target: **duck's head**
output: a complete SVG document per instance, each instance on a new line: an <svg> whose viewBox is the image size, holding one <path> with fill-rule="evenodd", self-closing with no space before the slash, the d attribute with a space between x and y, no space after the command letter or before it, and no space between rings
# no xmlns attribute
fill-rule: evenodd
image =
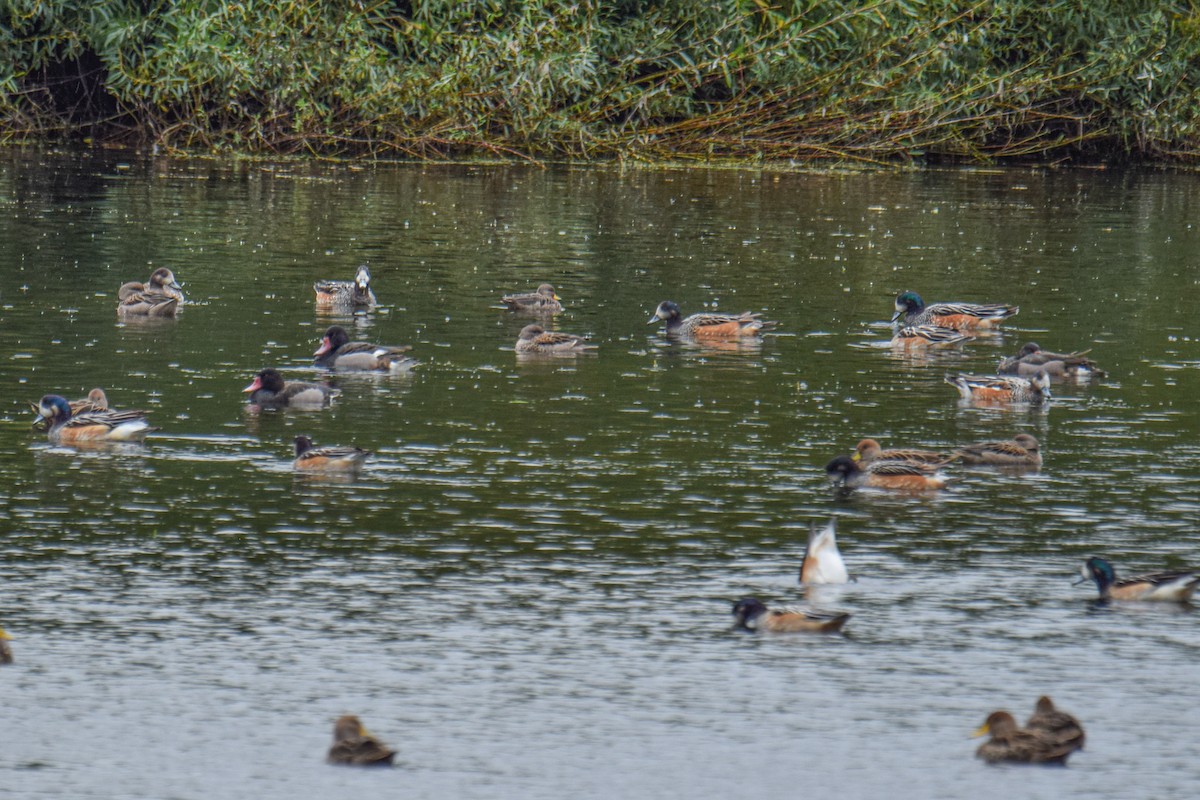
<svg viewBox="0 0 1200 800"><path fill-rule="evenodd" d="M364 263L358 267L354 281L355 285L361 290L365 291L369 289L371 278L368 265Z"/></svg>
<svg viewBox="0 0 1200 800"><path fill-rule="evenodd" d="M542 326L535 324L531 324L524 327L520 332L519 339L524 340L532 340L546 332Z"/></svg>
<svg viewBox="0 0 1200 800"><path fill-rule="evenodd" d="M340 717L335 721L334 734L334 740L337 742L361 738L366 735L366 731L358 717L354 715L345 715Z"/></svg>
<svg viewBox="0 0 1200 800"><path fill-rule="evenodd" d="M255 374L252 383L243 389L243 393L251 393L261 389L276 393L284 389L285 383L281 375L274 368L266 368Z"/></svg>
<svg viewBox="0 0 1200 800"><path fill-rule="evenodd" d="M647 323L649 325L655 324L661 321L668 321L679 318L681 313L678 305L674 301L667 300L660 303Z"/></svg>
<svg viewBox="0 0 1200 800"><path fill-rule="evenodd" d="M901 316L909 313L920 312L925 306L923 299L917 293L910 291L906 291L897 296L895 303L895 313L892 318L893 323L897 321Z"/></svg>
<svg viewBox="0 0 1200 800"><path fill-rule="evenodd" d="M1108 586L1114 583L1116 579L1115 570L1109 562L1099 557L1089 557L1081 567L1081 578L1075 581L1074 586L1090 580L1094 581L1102 594Z"/></svg>
<svg viewBox="0 0 1200 800"><path fill-rule="evenodd" d="M869 462L878 456L881 451L881 446L876 440L867 438L860 441L857 445L852 460L858 462L864 461Z"/></svg>
<svg viewBox="0 0 1200 800"><path fill-rule="evenodd" d="M1056 711L1056 708L1052 700L1047 696L1040 696L1035 705L1035 713L1040 714L1046 714Z"/></svg>
<svg viewBox="0 0 1200 800"><path fill-rule="evenodd" d="M320 356L338 350L340 347L349 342L349 335L342 326L334 325L327 329L322 339L320 347L314 352L313 356Z"/></svg>
<svg viewBox="0 0 1200 800"><path fill-rule="evenodd" d="M1035 342L1026 342L1021 348L1018 354L1018 358L1022 358L1040 352L1041 350L1040 346Z"/></svg>
<svg viewBox="0 0 1200 800"><path fill-rule="evenodd" d="M556 292L555 288L551 284L545 283L539 286L536 291L537 294L557 301L560 299Z"/></svg>
<svg viewBox="0 0 1200 800"><path fill-rule="evenodd" d="M165 290L170 289L177 292L181 291L181 285L177 282L175 277L169 268L161 267L154 270L148 282Z"/></svg>
<svg viewBox="0 0 1200 800"><path fill-rule="evenodd" d="M70 418L71 414L70 405L66 399L58 395L45 395L40 399L37 410L38 415L34 422L35 426L47 421L51 426L59 422L63 422Z"/></svg>
<svg viewBox="0 0 1200 800"><path fill-rule="evenodd" d="M994 711L988 716L983 725L973 732L972 737L975 738L990 734L994 737L1002 737L1017 730L1018 726L1015 719L1008 711Z"/></svg>
<svg viewBox="0 0 1200 800"><path fill-rule="evenodd" d="M830 480L836 483L845 482L852 474L861 471L856 461L850 457L842 455L836 457L826 465L825 470Z"/></svg>
<svg viewBox="0 0 1200 800"><path fill-rule="evenodd" d="M1041 370L1031 378L1031 385L1036 390L1045 398L1050 399L1052 395L1050 390L1051 378L1046 370Z"/></svg>
<svg viewBox="0 0 1200 800"><path fill-rule="evenodd" d="M1029 434L1022 433L1015 436L1013 441L1026 450L1032 453L1039 453L1040 445L1036 438Z"/></svg>
<svg viewBox="0 0 1200 800"><path fill-rule="evenodd" d="M734 605L732 611L735 618L735 624L742 627L749 627L752 622L767 612L766 606L756 598L752 597L748 597L738 600Z"/></svg>
<svg viewBox="0 0 1200 800"><path fill-rule="evenodd" d="M94 388L87 394L87 400L95 409L108 410L108 403L106 394L102 388Z"/></svg>
<svg viewBox="0 0 1200 800"><path fill-rule="evenodd" d="M295 456L298 457L313 448L313 442L308 436L300 435L294 439L295 451Z"/></svg>

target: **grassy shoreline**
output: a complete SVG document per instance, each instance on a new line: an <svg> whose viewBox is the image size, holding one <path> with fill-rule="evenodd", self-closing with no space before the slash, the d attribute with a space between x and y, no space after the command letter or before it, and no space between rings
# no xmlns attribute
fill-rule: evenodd
<svg viewBox="0 0 1200 800"><path fill-rule="evenodd" d="M1200 155L1200 10L1150 2L915 2L884 0L849 3L682 0L560 3L547 0L396 2L304 0L255 3L9 0L0 14L0 143L83 139L176 152L242 152L267 155L447 160L684 162L1003 163L1193 163Z"/></svg>

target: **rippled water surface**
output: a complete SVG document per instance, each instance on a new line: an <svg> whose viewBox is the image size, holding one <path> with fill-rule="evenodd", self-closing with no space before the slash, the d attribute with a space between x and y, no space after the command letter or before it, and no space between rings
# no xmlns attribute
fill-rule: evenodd
<svg viewBox="0 0 1200 800"><path fill-rule="evenodd" d="M1070 585L1086 555L1107 555L1125 573L1197 564L1200 177L1188 174L992 171L855 174L434 167L264 166L9 154L0 163L0 573L16 664L0 670L6 722L0 730L0 796L77 798L646 797L1186 797L1200 779L1191 721L1199 700L1197 613L1177 606L1095 606L1092 587ZM955 468L953 488L931 496L831 493L822 465L869 435L889 446L945 447L1024 432L1041 439L1047 462L1037 474ZM265 365L296 379L322 379L309 355L333 321L371 342L412 344L421 364L409 377L336 376L342 395L326 412L252 412L239 391ZM1091 349L1110 377L1056 388L1047 410L963 407L942 379L946 371L983 371L1030 339L1054 350ZM932 300L1008 301L1023 309L1003 334L921 361L883 347L894 294L908 288ZM1026 716L1043 692L1083 720L1089 745L1066 769L987 768L969 735L995 707ZM143 447L81 450L52 446L31 429L27 403L50 391L78 397L101 385L115 406L148 409L161 430ZM780 325L759 347L727 351L676 346L645 323L654 305L670 297L687 311L760 309ZM553 326L592 337L600 351L575 359L519 360L511 348L523 323L497 307L498 295L552 281L568 307ZM730 603L745 595L853 612L844 636L761 636L731 630ZM175 322L121 325L114 312L116 287L165 264L176 271L191 301ZM354 712L398 751L396 771L342 770L323 764L334 717ZM809 524L833 516L855 583L804 596L796 575ZM358 481L299 480L290 472L290 440L299 433L376 452ZM381 307L355 319L317 315L311 282L349 276L369 260Z"/></svg>

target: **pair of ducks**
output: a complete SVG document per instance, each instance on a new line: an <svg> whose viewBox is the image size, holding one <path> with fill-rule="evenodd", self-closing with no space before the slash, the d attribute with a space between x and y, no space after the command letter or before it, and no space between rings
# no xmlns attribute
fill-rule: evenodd
<svg viewBox="0 0 1200 800"><path fill-rule="evenodd" d="M946 382L958 389L961 399L988 402L1040 404L1051 399L1051 379L1086 378L1094 375L1100 377L1106 374L1088 356L1089 350L1067 353L1056 353L1043 350L1036 342L1027 342L1015 356L1007 357L1000 362L997 376L980 376L964 374L945 375Z"/></svg>
<svg viewBox="0 0 1200 800"><path fill-rule="evenodd" d="M990 734L991 738L977 748L976 755L989 763L1033 763L1065 765L1070 754L1083 748L1087 736L1076 718L1058 709L1048 696L1041 696L1036 703L1034 712L1023 729L1019 727L1014 717L1008 711L1000 710L991 713L972 736L979 737Z"/></svg>
<svg viewBox="0 0 1200 800"><path fill-rule="evenodd" d="M1028 468L1039 468L1043 462L1038 439L1028 434L1018 434L1010 441L991 441L961 446L949 452L941 452L912 449L883 449L875 439L861 439L852 456L838 456L826 465L826 473L833 482L847 489L866 487L908 491L921 491L945 488L947 481L938 469L955 461L970 465Z"/></svg>
<svg viewBox="0 0 1200 800"><path fill-rule="evenodd" d="M92 390L86 398L70 402L60 395L49 394L42 397L38 404L31 404L37 415L33 423L34 429L45 429L49 440L56 443L116 442L142 442L149 433L161 429L149 424L146 412L139 410L118 410L110 408L104 391L98 388Z"/></svg>
<svg viewBox="0 0 1200 800"><path fill-rule="evenodd" d="M762 314L748 311L733 315L713 313L699 313L684 317L677 303L668 300L659 304L647 324L665 323L665 332L671 337L703 341L724 341L756 337L775 326L775 322L762 319ZM596 349L595 345L588 344L587 337L547 330L541 325L531 324L522 329L515 346L515 352L545 354L580 353ZM518 297L531 298L537 294L512 296L503 298L506 304ZM533 308L526 306L516 306L523 311L530 312ZM553 292L553 288L547 284L540 288Z"/></svg>

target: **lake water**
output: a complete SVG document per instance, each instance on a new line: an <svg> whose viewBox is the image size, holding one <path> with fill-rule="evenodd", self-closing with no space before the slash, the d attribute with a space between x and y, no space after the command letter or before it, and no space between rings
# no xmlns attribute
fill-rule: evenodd
<svg viewBox="0 0 1200 800"><path fill-rule="evenodd" d="M45 155L8 151L0 159L0 575L16 664L0 669L5 721L0 736L0 796L84 798L728 798L732 797L1107 798L1190 796L1200 778L1190 719L1200 700L1197 613L1171 605L1093 605L1094 587L1070 585L1084 557L1103 554L1124 574L1199 563L1197 395L1200 390L1200 175L1146 172L977 170L866 173L268 164L136 159L124 154ZM1033 474L956 467L953 488L928 496L831 492L822 466L869 435L889 446L946 447L1021 433L1042 441L1046 466ZM241 390L266 365L293 379L320 379L310 355L333 321L367 341L410 345L422 364L408 377L337 376L342 395L326 412L248 411ZM1055 350L1091 349L1109 378L1057 386L1048 409L964 407L942 374L986 371L1029 339ZM1025 718L1043 692L1082 719L1089 744L1065 769L991 768L976 760L970 733L997 707ZM884 347L894 294L908 288L934 300L1010 302L1022 308L1004 333L922 361ZM102 385L114 407L147 409L161 430L143 447L72 450L31 431L27 402L50 392L76 397ZM679 347L645 324L655 304L669 297L689 312L761 310L780 325L759 347L728 351ZM600 351L576 359L518 360L512 348L524 320L497 308L499 295L552 281L568 309L553 326L592 337ZM746 595L854 613L843 636L769 636L731 630L731 602ZM117 286L170 266L191 301L175 322L123 325L114 312ZM796 577L809 524L834 517L854 583L804 596ZM321 444L356 444L376 452L357 482L299 480L290 471L291 439L302 432ZM339 769L323 764L335 717L353 712L398 753L395 771ZM369 260L381 307L352 319L317 315L310 286L316 278L346 278Z"/></svg>

